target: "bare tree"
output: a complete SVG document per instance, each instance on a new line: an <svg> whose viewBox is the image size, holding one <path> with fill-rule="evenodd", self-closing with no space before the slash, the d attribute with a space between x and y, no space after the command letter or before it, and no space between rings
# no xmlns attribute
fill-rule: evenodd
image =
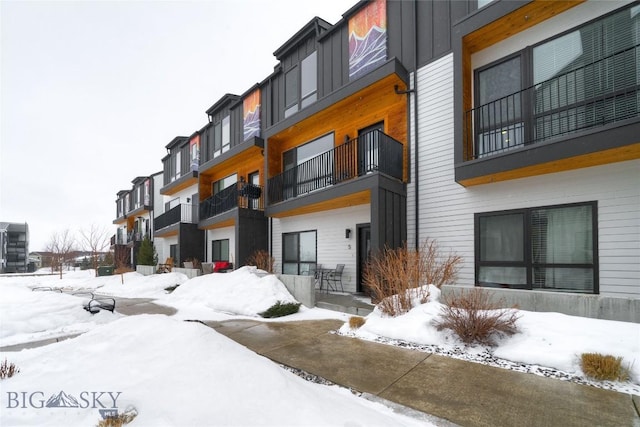
<svg viewBox="0 0 640 427"><path fill-rule="evenodd" d="M80 230L81 242L83 249L91 253L91 265L95 272L96 276L99 262L99 256L110 245L110 231L104 226L99 226L93 223L90 228Z"/></svg>
<svg viewBox="0 0 640 427"><path fill-rule="evenodd" d="M60 272L60 277L62 280L62 273L63 265L70 260L75 249L76 243L74 236L70 233L69 229L66 229L61 232L54 232L51 236L46 248L47 251L51 253L51 263L52 273L57 267Z"/></svg>

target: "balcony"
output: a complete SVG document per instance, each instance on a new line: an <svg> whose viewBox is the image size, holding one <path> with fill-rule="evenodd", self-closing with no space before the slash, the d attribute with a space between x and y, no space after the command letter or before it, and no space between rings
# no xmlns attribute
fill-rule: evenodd
<svg viewBox="0 0 640 427"><path fill-rule="evenodd" d="M258 210L260 211L264 210L264 192L262 186L248 184L243 182L239 182L234 185L232 185L200 203L200 220L208 219L237 208Z"/></svg>
<svg viewBox="0 0 640 427"><path fill-rule="evenodd" d="M137 242L141 242L146 237L150 238L149 233L139 232L131 232L127 233L127 244L134 244Z"/></svg>
<svg viewBox="0 0 640 427"><path fill-rule="evenodd" d="M170 226L181 223L185 223L194 224L198 222L198 213L193 204L180 204L154 219L154 231L158 231Z"/></svg>
<svg viewBox="0 0 640 427"><path fill-rule="evenodd" d="M306 161L268 180L268 200L270 204L278 203L360 177L372 173L382 173L401 181L403 177L403 144L380 131L376 130L363 134L345 143Z"/></svg>
<svg viewBox="0 0 640 427"><path fill-rule="evenodd" d="M464 113L463 128L463 160L468 161L489 157L523 148L528 148L553 139L568 139L578 132L603 130L622 125L639 116L640 96L640 66L639 45L632 47L581 67L573 69L518 92L473 109Z"/></svg>

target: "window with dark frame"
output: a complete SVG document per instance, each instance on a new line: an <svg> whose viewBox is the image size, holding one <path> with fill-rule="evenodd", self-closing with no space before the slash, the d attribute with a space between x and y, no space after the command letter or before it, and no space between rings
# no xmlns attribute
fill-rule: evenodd
<svg viewBox="0 0 640 427"><path fill-rule="evenodd" d="M597 230L597 202L584 203L475 214L475 271L476 283L480 286L586 293L598 293Z"/></svg>
<svg viewBox="0 0 640 427"><path fill-rule="evenodd" d="M212 240L212 262L229 261L229 239L223 239L219 240Z"/></svg>
<svg viewBox="0 0 640 427"><path fill-rule="evenodd" d="M284 116L288 117L317 100L317 52L314 51L297 64L285 72L284 80L285 82L285 109Z"/></svg>
<svg viewBox="0 0 640 427"><path fill-rule="evenodd" d="M475 108L473 117L475 132L475 157L478 158L500 153L530 143L543 141L577 131L639 116L640 70L640 38L636 29L640 26L640 5L632 4L532 46L475 71Z"/></svg>
<svg viewBox="0 0 640 427"><path fill-rule="evenodd" d="M314 230L309 231L286 233L282 234L283 248L283 263L282 270L283 274L288 274L299 275L309 271L310 267L317 263L317 232Z"/></svg>

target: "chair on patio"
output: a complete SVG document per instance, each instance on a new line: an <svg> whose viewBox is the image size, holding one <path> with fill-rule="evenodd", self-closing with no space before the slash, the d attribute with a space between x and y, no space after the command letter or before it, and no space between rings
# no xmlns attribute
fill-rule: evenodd
<svg viewBox="0 0 640 427"><path fill-rule="evenodd" d="M342 281L342 275L345 265L343 264L337 264L336 269L328 273L325 278L327 282L328 288L333 288L331 289L337 291L337 285L339 282L342 293L344 291Z"/></svg>
<svg viewBox="0 0 640 427"><path fill-rule="evenodd" d="M166 273L171 272L174 265L174 262L172 257L168 257L165 262L166 263L158 264L157 273Z"/></svg>
<svg viewBox="0 0 640 427"><path fill-rule="evenodd" d="M314 278L316 284L318 280L318 269L322 267L321 266L317 264L309 264L307 270L303 271L300 274L302 275L311 276L315 277Z"/></svg>
<svg viewBox="0 0 640 427"><path fill-rule="evenodd" d="M201 265L203 274L209 274L213 273L214 265L214 263L204 263L204 261Z"/></svg>

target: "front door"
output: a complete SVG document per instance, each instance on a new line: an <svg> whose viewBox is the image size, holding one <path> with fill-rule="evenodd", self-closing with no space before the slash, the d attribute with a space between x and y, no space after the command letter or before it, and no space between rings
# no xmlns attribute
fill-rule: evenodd
<svg viewBox="0 0 640 427"><path fill-rule="evenodd" d="M257 171L252 173L248 174L248 178L249 184L250 184L259 188L260 183L259 178L259 172ZM261 209L260 202L260 198L255 198L255 197L249 199L249 209Z"/></svg>
<svg viewBox="0 0 640 427"><path fill-rule="evenodd" d="M363 282L363 272L371 253L371 229L370 224L359 224L356 226L357 230L357 254L356 283L357 281L356 290L358 292L363 292L368 294Z"/></svg>
<svg viewBox="0 0 640 427"><path fill-rule="evenodd" d="M384 123L381 122L358 130L358 175L361 176L374 171L378 169L378 162L380 138L378 133L384 131Z"/></svg>

